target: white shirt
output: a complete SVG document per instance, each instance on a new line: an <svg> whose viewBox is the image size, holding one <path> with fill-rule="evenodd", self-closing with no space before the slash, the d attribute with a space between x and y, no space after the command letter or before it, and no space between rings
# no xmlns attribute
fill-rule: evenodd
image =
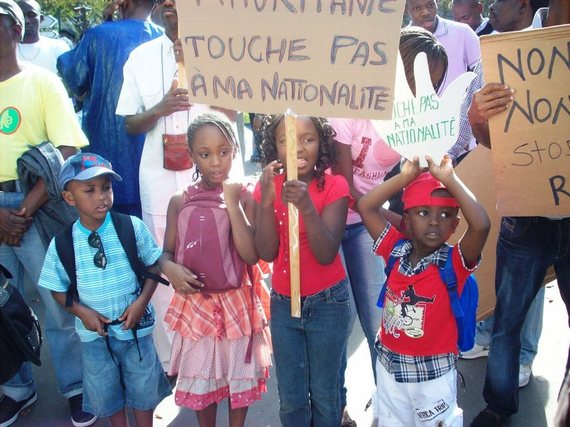
<svg viewBox="0 0 570 427"><path fill-rule="evenodd" d="M173 80L177 74L177 67L172 47L174 43L164 35L139 46L132 51L123 69L124 80L116 111L118 115L127 116L141 113L151 108L161 101L166 93L170 90ZM163 158L162 135L166 133L184 133L191 121L200 114L208 110L208 106L194 105L189 112L179 112L165 118L160 118L154 128L147 132L141 160L139 176L142 211L152 215L166 215L168 204L173 195L191 184L194 168L182 171L171 171L163 168ZM235 179L244 178L242 157L237 156L233 163L231 177ZM180 128L177 132L176 127Z"/></svg>
<svg viewBox="0 0 570 427"><path fill-rule="evenodd" d="M543 24L547 17L549 8L545 7L546 8L541 8L537 10L534 16L533 21L531 26L536 29L539 28L543 28Z"/></svg>
<svg viewBox="0 0 570 427"><path fill-rule="evenodd" d="M480 36L480 32L485 29L485 28L489 23L489 18L483 18L479 26L474 30L477 35Z"/></svg>
<svg viewBox="0 0 570 427"><path fill-rule="evenodd" d="M18 44L17 55L19 60L30 63L48 70L57 74L57 67L56 69L57 58L62 54L70 50L69 45L62 40L45 37L40 35L39 41L35 43L30 43L26 44L22 43Z"/></svg>
<svg viewBox="0 0 570 427"><path fill-rule="evenodd" d="M437 28L433 34L444 47L448 57L448 68L445 80L441 89L442 94L448 85L460 75L473 68L481 55L479 39L474 31L468 25L445 19L438 16Z"/></svg>

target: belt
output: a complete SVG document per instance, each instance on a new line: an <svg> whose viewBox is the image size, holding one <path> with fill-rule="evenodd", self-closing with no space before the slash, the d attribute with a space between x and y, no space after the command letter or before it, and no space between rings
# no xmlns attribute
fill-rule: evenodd
<svg viewBox="0 0 570 427"><path fill-rule="evenodd" d="M5 192L17 192L17 180L11 180L9 181L1 182L0 185L0 191Z"/></svg>

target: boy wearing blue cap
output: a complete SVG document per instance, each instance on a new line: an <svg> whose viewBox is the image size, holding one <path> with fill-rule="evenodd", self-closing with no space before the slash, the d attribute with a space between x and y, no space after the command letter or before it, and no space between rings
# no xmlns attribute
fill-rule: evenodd
<svg viewBox="0 0 570 427"><path fill-rule="evenodd" d="M153 410L163 398L171 393L168 381L158 359L151 335L154 322L154 312L150 299L157 285L156 281L147 278L141 287L120 241L110 211L113 205L112 179L121 180L108 161L96 154L79 153L66 160L60 174L64 200L78 211L79 218L72 226L73 249L75 254L76 276L78 299L65 301L71 282L59 256L54 238L49 246L38 285L51 290L56 301L76 316L76 329L82 343L84 397L83 408L99 417L110 417L111 425L127 425L126 406L133 408L136 422L139 427L152 425ZM130 216L135 234L138 257L145 266L155 266L162 252L141 220Z"/></svg>
<svg viewBox="0 0 570 427"><path fill-rule="evenodd" d="M483 208L455 174L448 155L438 166L426 155L429 172L421 173L418 158L404 163L399 174L377 186L359 200L358 208L365 225L375 242L373 252L387 261L391 256L397 259L387 280L382 322L376 343L378 355L376 365L379 417L379 426L431 426L442 425L458 427L463 425L463 412L457 405L456 388L456 368L458 331L446 285L442 280L438 270L445 267L449 257L457 280L457 290L461 295L466 281L478 264L490 226L489 218ZM400 232L388 223L379 209L387 200L403 188L404 212ZM455 246L448 245L447 241L456 230L460 207L468 225L466 232Z"/></svg>

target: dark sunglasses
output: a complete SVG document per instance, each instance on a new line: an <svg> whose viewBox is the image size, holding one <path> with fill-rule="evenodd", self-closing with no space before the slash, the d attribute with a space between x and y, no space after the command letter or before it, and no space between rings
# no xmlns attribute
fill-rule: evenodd
<svg viewBox="0 0 570 427"><path fill-rule="evenodd" d="M89 246L98 249L93 259L95 266L99 268L105 269L107 264L107 260L102 243L100 236L95 230L88 236L88 242Z"/></svg>

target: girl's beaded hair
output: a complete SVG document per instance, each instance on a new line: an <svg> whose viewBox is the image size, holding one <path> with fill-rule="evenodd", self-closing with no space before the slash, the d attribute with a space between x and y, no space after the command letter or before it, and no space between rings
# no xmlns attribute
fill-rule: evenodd
<svg viewBox="0 0 570 427"><path fill-rule="evenodd" d="M188 145L191 152L196 132L203 127L208 126L214 126L219 129L228 141L233 150L232 158L234 159L239 151L239 145L232 126L226 116L219 112L211 111L202 114L193 120L188 128L187 133ZM197 165L195 165L195 171L192 176L193 181L196 181L200 175Z"/></svg>
<svg viewBox="0 0 570 427"><path fill-rule="evenodd" d="M335 164L336 158L334 143L335 131L325 118L315 117L310 117L317 131L319 139L319 148L317 160L314 171L314 177L317 181L317 186L320 191L324 188L325 178L325 171ZM275 131L280 122L284 119L284 114L276 115L263 115L260 131L261 135L261 160L263 164L267 164L275 160L278 160L284 164L284 159L278 159L277 148L275 137Z"/></svg>
<svg viewBox="0 0 570 427"><path fill-rule="evenodd" d="M448 67L448 57L444 47L439 42L432 33L420 27L413 26L402 29L400 33L399 51L403 62L407 80L411 88L415 87L414 74L414 61L417 54L424 51L426 54L430 71L439 63L443 64L445 72L444 76L436 85L434 89L436 94L445 81Z"/></svg>

